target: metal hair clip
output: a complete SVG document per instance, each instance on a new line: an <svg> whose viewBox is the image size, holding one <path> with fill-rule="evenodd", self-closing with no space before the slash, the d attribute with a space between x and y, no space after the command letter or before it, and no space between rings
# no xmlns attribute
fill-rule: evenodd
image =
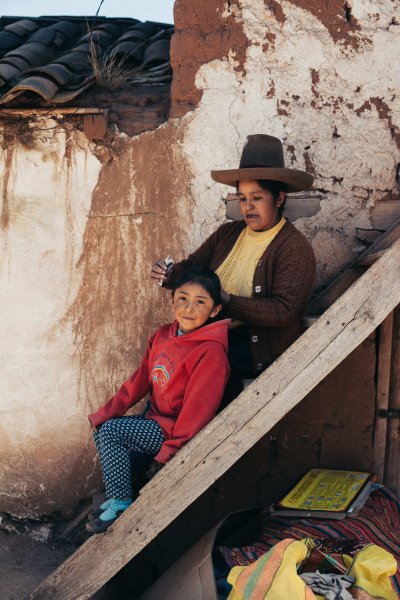
<svg viewBox="0 0 400 600"><path fill-rule="evenodd" d="M169 254L164 260L164 262L167 268L166 276L165 277L167 276L174 263L174 262L171 256ZM164 283L164 278L159 280L158 285L161 287Z"/></svg>

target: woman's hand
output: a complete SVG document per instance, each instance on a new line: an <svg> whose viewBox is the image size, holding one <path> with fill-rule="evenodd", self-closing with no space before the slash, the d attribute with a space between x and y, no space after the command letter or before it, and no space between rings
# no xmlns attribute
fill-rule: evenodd
<svg viewBox="0 0 400 600"><path fill-rule="evenodd" d="M158 260L152 267L150 277L156 281L160 285L166 282L168 278L169 270L165 261L166 260Z"/></svg>

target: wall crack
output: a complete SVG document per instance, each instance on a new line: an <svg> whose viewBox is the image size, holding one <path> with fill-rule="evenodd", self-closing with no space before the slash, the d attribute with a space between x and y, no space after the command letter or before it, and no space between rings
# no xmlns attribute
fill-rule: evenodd
<svg viewBox="0 0 400 600"><path fill-rule="evenodd" d="M176 216L171 216L160 213L153 211L143 211L145 212L125 213L120 213L107 215L101 214L93 215L89 215L88 219L96 218L109 219L107 218L129 217L152 216L156 216L161 217L167 219L171 219L182 220L182 217Z"/></svg>

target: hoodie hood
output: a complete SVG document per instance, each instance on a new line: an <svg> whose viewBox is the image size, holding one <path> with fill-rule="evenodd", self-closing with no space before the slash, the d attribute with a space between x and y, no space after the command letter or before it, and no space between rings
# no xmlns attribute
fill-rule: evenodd
<svg viewBox="0 0 400 600"><path fill-rule="evenodd" d="M215 341L220 342L223 346L226 353L228 350L228 329L232 319L223 319L203 326L191 332L178 336L176 335L178 327L178 322L174 321L170 326L169 337L174 337L177 343L181 344Z"/></svg>

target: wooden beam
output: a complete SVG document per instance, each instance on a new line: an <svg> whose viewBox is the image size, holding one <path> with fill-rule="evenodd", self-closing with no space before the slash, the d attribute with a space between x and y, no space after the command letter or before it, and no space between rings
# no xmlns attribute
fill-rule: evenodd
<svg viewBox="0 0 400 600"><path fill-rule="evenodd" d="M389 391L387 437L384 484L397 493L399 492L400 484L400 384L400 305L394 309L393 320L392 349L391 356L390 383Z"/></svg>
<svg viewBox="0 0 400 600"><path fill-rule="evenodd" d="M83 118L84 128L84 132L86 136L89 140L101 139L105 138L107 134L108 124L108 114L86 114Z"/></svg>
<svg viewBox="0 0 400 600"><path fill-rule="evenodd" d="M362 257L357 258L357 266L365 267L369 267L373 264L380 258L381 258L386 251L387 250L379 250L381 251L374 252Z"/></svg>
<svg viewBox="0 0 400 600"><path fill-rule="evenodd" d="M357 236L357 237L360 241L364 243L371 244L377 240L382 234L384 230L356 228Z"/></svg>
<svg viewBox="0 0 400 600"><path fill-rule="evenodd" d="M340 273L324 288L312 299L306 311L307 317L319 316L349 288L365 271L369 266L368 261L369 256L385 250L391 246L396 240L400 238L400 220L395 223L384 233L369 247L365 250L350 263L345 270ZM364 259L367 264L363 266Z"/></svg>
<svg viewBox="0 0 400 600"><path fill-rule="evenodd" d="M400 241L398 241L300 338L185 447L143 489L139 497L105 534L93 536L37 588L30 596L31 600L81 600L88 599L186 509L295 406L378 326L400 301Z"/></svg>
<svg viewBox="0 0 400 600"><path fill-rule="evenodd" d="M379 329L378 360L377 371L376 394L376 412L374 430L373 452L374 458L374 470L378 477L378 482L383 483L384 479L387 427L387 419L379 412L388 410L389 394L390 374L392 343L393 317L392 311L382 323Z"/></svg>
<svg viewBox="0 0 400 600"><path fill-rule="evenodd" d="M371 218L371 224L374 229L386 230L395 222L400 219L400 199L395 200L386 200L376 201L370 212Z"/></svg>
<svg viewBox="0 0 400 600"><path fill-rule="evenodd" d="M94 114L105 115L107 116L109 109L78 107L68 107L58 106L60 107L42 108L0 108L0 117L20 116L24 117L39 116L54 116L54 114L67 115L90 115Z"/></svg>

